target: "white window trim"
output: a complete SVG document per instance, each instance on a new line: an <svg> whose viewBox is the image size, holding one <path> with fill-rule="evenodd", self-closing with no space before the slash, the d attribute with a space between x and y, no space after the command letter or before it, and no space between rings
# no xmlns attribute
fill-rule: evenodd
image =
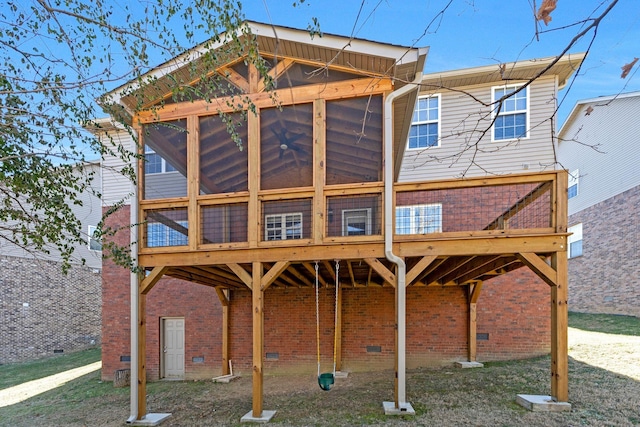
<svg viewBox="0 0 640 427"><path fill-rule="evenodd" d="M371 208L359 208L357 209L346 209L342 210L342 236L349 236L348 229L349 222L348 224L349 219L357 216L351 214L360 213L364 213L365 217L365 235L371 235Z"/></svg>
<svg viewBox="0 0 640 427"><path fill-rule="evenodd" d="M568 233L572 233L567 240L567 256L569 259L578 257L583 255L584 251L583 247L580 254L574 256L571 252L571 244L583 240L583 236L582 223L578 223L568 228Z"/></svg>
<svg viewBox="0 0 640 427"><path fill-rule="evenodd" d="M529 139L530 135L530 118L531 114L530 103L531 95L530 86L528 86L524 89L526 92L526 110L517 110L505 112L501 109L499 116L516 114L521 113L525 113L526 117L525 134L526 135L514 138L495 139L495 122L491 129L491 141L496 142L511 141L518 140ZM495 118L498 105L494 105L497 100L495 95L497 90L506 90L510 88L514 88L514 91L523 86L523 84L504 84L506 85L494 86L491 88L492 106L492 122ZM504 107L504 100L503 105Z"/></svg>
<svg viewBox="0 0 640 427"><path fill-rule="evenodd" d="M152 149L146 145L145 146L145 156L149 154L155 154L159 156L161 160L161 171L159 172L146 172L146 167L145 170L145 175L154 175L170 173L179 172L176 170L167 171L167 164L166 160Z"/></svg>
<svg viewBox="0 0 640 427"><path fill-rule="evenodd" d="M102 250L102 246L101 242L97 239L93 237L94 234L98 227L91 225L88 226L87 241L87 247L90 251L97 252L101 252ZM97 242L100 247L100 249L93 249L91 246L92 241L97 241Z"/></svg>
<svg viewBox="0 0 640 427"><path fill-rule="evenodd" d="M438 233L442 232L442 203L431 203L429 204L420 204L410 205L396 206L396 221L395 228L396 234L400 235L415 234L423 234ZM419 207L438 208L438 214L439 222L437 231L433 231L426 233L420 233L417 231L418 225L416 222L416 218L413 214L413 210L411 210L412 213L410 217L411 224L410 225L410 233L404 233L399 230L397 221L398 219L398 210L404 208L414 208Z"/></svg>
<svg viewBox="0 0 640 427"><path fill-rule="evenodd" d="M436 120L425 120L421 121L411 122L410 127L414 125L425 124L431 124L435 122L437 125L437 130L438 136L436 145L432 146L409 148L409 136L407 136L407 140L406 145L408 151L413 151L438 148L441 147L441 121L442 101L440 93L431 95L419 96L416 102L416 107L418 104L418 100L423 99L434 98L438 98L438 114ZM412 120L415 112L415 107L412 116Z"/></svg>
<svg viewBox="0 0 640 427"><path fill-rule="evenodd" d="M569 173L568 176L568 184L567 191L574 186L576 187L576 193L573 197L569 197L569 199L576 197L579 195L580 188L579 185L579 169L575 169L575 170Z"/></svg>
<svg viewBox="0 0 640 427"><path fill-rule="evenodd" d="M303 216L302 212L294 212L290 213L273 214L265 215L264 220L265 227L264 234L264 241L290 240L295 240L302 239L304 230L303 223ZM286 216L295 216L299 217L300 233L298 238L287 239ZM280 221L281 227L279 228L280 232L280 239L269 239L269 231L274 229L269 229L268 227L269 223L267 219L280 217Z"/></svg>

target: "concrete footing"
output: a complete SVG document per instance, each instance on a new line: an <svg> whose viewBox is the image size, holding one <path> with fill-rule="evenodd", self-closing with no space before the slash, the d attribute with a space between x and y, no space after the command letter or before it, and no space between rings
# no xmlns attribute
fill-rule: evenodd
<svg viewBox="0 0 640 427"><path fill-rule="evenodd" d="M385 415L415 415L415 411L409 402L399 404L400 408L396 408L395 402L391 402L385 401L383 405Z"/></svg>
<svg viewBox="0 0 640 427"><path fill-rule="evenodd" d="M277 411L271 410L264 410L260 416L256 417L253 416L253 410L244 415L241 419L242 423L250 422L255 423L268 423L275 415Z"/></svg>
<svg viewBox="0 0 640 427"><path fill-rule="evenodd" d="M532 411L549 412L558 412L571 411L571 404L567 402L556 402L551 396L518 394L516 398L516 402L527 409Z"/></svg>
<svg viewBox="0 0 640 427"><path fill-rule="evenodd" d="M348 376L348 372L336 371L334 377L337 378L347 378Z"/></svg>
<svg viewBox="0 0 640 427"><path fill-rule="evenodd" d="M225 376L221 376L213 378L212 381L215 383L228 383L235 380L239 378L239 376L235 375L223 375Z"/></svg>
<svg viewBox="0 0 640 427"><path fill-rule="evenodd" d="M171 413L149 413L142 419L137 420L130 422L126 423L133 426L157 426L170 417L171 417Z"/></svg>
<svg viewBox="0 0 640 427"><path fill-rule="evenodd" d="M466 369L473 368L480 368L485 367L483 363L472 361L474 362L456 362L455 365L458 368Z"/></svg>

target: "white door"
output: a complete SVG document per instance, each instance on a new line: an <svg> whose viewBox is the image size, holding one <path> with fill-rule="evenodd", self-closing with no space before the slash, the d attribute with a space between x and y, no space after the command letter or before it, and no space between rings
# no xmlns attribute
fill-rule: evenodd
<svg viewBox="0 0 640 427"><path fill-rule="evenodd" d="M173 379L184 379L184 361L185 357L184 344L184 318L164 318L162 322L163 327L162 358L163 364L164 378Z"/></svg>

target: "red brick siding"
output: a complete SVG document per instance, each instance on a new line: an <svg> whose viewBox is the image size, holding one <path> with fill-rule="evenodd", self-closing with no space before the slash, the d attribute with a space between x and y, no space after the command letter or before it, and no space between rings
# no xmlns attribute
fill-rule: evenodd
<svg viewBox="0 0 640 427"><path fill-rule="evenodd" d="M479 361L512 359L543 354L549 352L550 326L550 288L525 267L485 283L477 307L477 332L490 334L487 341L478 341L477 356ZM162 279L147 296L147 367L149 380L159 378L160 336L160 317L185 317L186 331L186 378L209 378L221 371L221 307L215 291L211 288L172 279ZM468 306L464 287L433 287L412 287L407 290L407 366L412 367L445 364L457 360L467 360ZM343 369L351 371L392 367L394 358L395 314L395 288L368 287L343 290ZM268 353L278 353L278 360L265 360L265 370L303 370L315 372L316 356L315 293L310 288L286 289L268 288L264 298L264 356ZM116 369L129 367L129 363L120 362L120 355L129 355L129 272L105 260L103 275L103 379L111 379ZM252 365L252 293L248 290L230 292L230 357L237 371L248 373ZM333 355L334 289L320 289L322 371L330 370ZM109 219L113 223L128 223L128 210L124 210ZM367 346L380 346L380 352L367 352ZM192 363L192 357L204 357L204 363Z"/></svg>

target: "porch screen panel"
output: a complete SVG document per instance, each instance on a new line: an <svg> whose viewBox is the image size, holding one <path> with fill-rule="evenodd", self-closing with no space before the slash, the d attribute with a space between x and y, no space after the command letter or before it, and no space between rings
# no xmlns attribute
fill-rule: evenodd
<svg viewBox="0 0 640 427"><path fill-rule="evenodd" d="M187 141L186 118L172 121L147 124L142 127L142 139L145 145L144 180L144 185L142 198L146 200L181 197L187 197Z"/></svg>
<svg viewBox="0 0 640 427"><path fill-rule="evenodd" d="M200 148L200 194L215 194L244 191L248 191L248 170L247 123L240 113L235 113L222 116L217 115L201 117L199 122Z"/></svg>
<svg viewBox="0 0 640 427"><path fill-rule="evenodd" d="M311 187L313 183L313 123L312 104L300 104L283 107L281 111L277 108L261 109L260 114L260 122L261 186L262 190L298 187Z"/></svg>
<svg viewBox="0 0 640 427"><path fill-rule="evenodd" d="M205 244L214 243L248 242L248 207L247 203L230 204L209 206L202 207L201 214L201 243Z"/></svg>
<svg viewBox="0 0 640 427"><path fill-rule="evenodd" d="M144 215L145 224L144 247L148 248L174 246L184 246L188 245L188 219L187 208L177 208L173 209L161 209L145 210Z"/></svg>
<svg viewBox="0 0 640 427"><path fill-rule="evenodd" d="M382 181L382 96L371 96L327 102L326 107L327 146L326 150L327 164L326 185Z"/></svg>
<svg viewBox="0 0 640 427"><path fill-rule="evenodd" d="M292 240L307 239L311 238L312 221L312 199L306 199L278 201L270 201L262 203L262 227L261 240L266 241Z"/></svg>
<svg viewBox="0 0 640 427"><path fill-rule="evenodd" d="M547 228L551 226L551 185L544 183L526 183L521 184L400 192L396 196L396 234L425 234L430 233L493 230Z"/></svg>

